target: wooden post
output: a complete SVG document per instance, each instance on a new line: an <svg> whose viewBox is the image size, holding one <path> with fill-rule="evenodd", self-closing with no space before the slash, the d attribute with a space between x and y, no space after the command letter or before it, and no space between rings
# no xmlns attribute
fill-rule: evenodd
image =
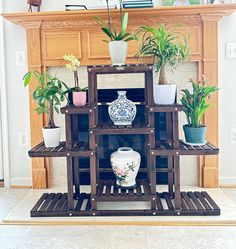
<svg viewBox="0 0 236 249"><path fill-rule="evenodd" d="M214 14L209 14L203 15L201 15L203 22L203 61L203 73L207 78L207 84L212 85L218 86L218 22L222 15ZM208 156L200 158L200 165L202 168L202 186L204 187L213 188L218 187L218 156ZM218 145L218 96L215 92L211 99L211 102L214 103L214 107L208 110L208 111L204 118L204 124L208 127L207 134L207 140L216 145Z"/></svg>
<svg viewBox="0 0 236 249"><path fill-rule="evenodd" d="M34 22L28 23L24 25L26 27L27 35L28 64L29 71L39 71L41 74L43 71L43 67L41 57L41 34L40 30L42 21L36 21ZM32 79L32 81L29 85L29 90L30 96L29 94L30 106L30 113L31 141L31 145L34 146L38 143L43 140L41 130L45 123L45 118L43 115L39 116L36 112L32 111L37 107L37 103L33 101L31 92L32 93L38 84L38 82ZM32 187L36 189L44 189L48 187L49 181L50 161L46 159L41 158L32 159Z"/></svg>

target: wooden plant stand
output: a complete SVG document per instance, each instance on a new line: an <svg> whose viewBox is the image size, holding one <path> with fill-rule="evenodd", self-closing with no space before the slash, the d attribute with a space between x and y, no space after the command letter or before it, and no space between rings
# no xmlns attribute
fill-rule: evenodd
<svg viewBox="0 0 236 249"><path fill-rule="evenodd" d="M183 111L183 106L176 104L169 106L159 106L154 104L153 99L153 69L152 65L128 65L121 67L102 66L94 67L88 67L89 90L88 91L88 104L84 107L67 106L62 108L61 111L65 115L66 125L66 141L61 143L57 148L47 148L41 143L28 152L30 157L66 157L67 161L67 171L68 193L57 193L43 194L31 211L31 217L70 216L121 216L125 215L132 216L136 215L140 216L147 215L155 216L162 215L220 215L220 209L209 195L205 192L180 192L180 166L179 160L181 155L215 155L219 153L219 149L209 143L203 146L188 146L184 144L179 140L178 122L178 112ZM141 123L134 122L132 126L122 127L115 126L109 122L100 124L98 121L98 103L97 76L100 74L123 74L135 74L140 73L145 75L145 120ZM100 168L98 155L98 151L100 147L98 137L105 135L122 135L126 134L142 134L147 138L145 142L147 163L146 168L146 179L137 179L137 184L135 188L131 189L124 189L116 187L114 179L103 180L100 176ZM80 171L79 158L86 157L90 158L90 176L91 194L81 193L80 188ZM98 203L103 202L141 202L148 202L149 208L145 209L111 210L107 209L103 210L99 209ZM167 136L165 141L156 141L155 136L154 116L156 112L166 112L166 132ZM89 144L79 141L78 118L80 114L87 114L89 117ZM168 172L168 192L161 193L156 191L156 170ZM156 168L156 156L168 156L168 169Z"/></svg>

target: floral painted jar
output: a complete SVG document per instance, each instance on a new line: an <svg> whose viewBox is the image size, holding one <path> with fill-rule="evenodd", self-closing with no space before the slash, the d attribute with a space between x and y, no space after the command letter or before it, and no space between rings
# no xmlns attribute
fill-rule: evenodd
<svg viewBox="0 0 236 249"><path fill-rule="evenodd" d="M117 151L113 152L110 158L112 168L117 180L116 184L120 187L126 188L130 188L135 187L136 183L136 177L139 170L141 159L141 158L140 154L129 147L122 147L117 150Z"/></svg>

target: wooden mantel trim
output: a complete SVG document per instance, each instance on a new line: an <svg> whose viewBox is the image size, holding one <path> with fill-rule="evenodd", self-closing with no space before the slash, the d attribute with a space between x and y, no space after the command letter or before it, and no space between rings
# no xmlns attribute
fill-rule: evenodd
<svg viewBox="0 0 236 249"><path fill-rule="evenodd" d="M102 18L107 18L107 14L106 10L89 10L87 11L71 11L28 13L5 13L1 15L13 23L23 26L27 30L28 64L29 70L37 70L41 72L45 71L47 66L60 66L64 64L62 57L63 54L69 52L74 54L81 59L81 65L93 65L110 64L107 48L101 41L103 37L93 16L98 16ZM204 5L180 7L159 7L147 9L130 9L125 11L129 12L129 29L134 29L141 25L154 25L157 23L166 23L171 26L179 23L184 24L181 31L191 34L192 60L198 63L199 79L203 73L208 79L208 83L218 85L218 20L223 16L229 15L236 11L236 4L225 4L223 5ZM218 187L218 158L210 156L206 158L200 158L199 169L199 182L201 186L208 187ZM45 188L50 186L50 164L48 160L40 159L34 159L32 163L33 177L33 188ZM216 104L216 108L212 108L205 117L205 123L209 128L207 139L213 143L218 144L218 97L216 94L212 100ZM41 129L45 123L45 117L37 115L34 111L35 105L30 98L31 132L31 141L33 146L42 140ZM137 50L137 44L132 44L128 53L127 63L137 63L133 56ZM111 14L114 22L118 22L118 10L112 10ZM36 82L31 82L30 91L34 88Z"/></svg>
<svg viewBox="0 0 236 249"><path fill-rule="evenodd" d="M173 16L190 15L213 14L217 14L220 16L224 16L232 14L236 9L236 4L216 4L214 5L206 5L184 6L168 7L162 6L153 8L137 9L129 9L125 10L131 17L139 15L142 13L142 17L147 16L151 17L152 16ZM83 18L90 19L96 16L106 16L107 14L106 10L85 10L81 11L72 11L68 12L64 11L48 12L42 12L36 13L38 12L28 13L6 13L1 15L7 19L16 24L22 24L26 22L33 21L39 21L37 20L46 21L64 21L71 20L79 18ZM111 15L115 15L120 10L111 10Z"/></svg>

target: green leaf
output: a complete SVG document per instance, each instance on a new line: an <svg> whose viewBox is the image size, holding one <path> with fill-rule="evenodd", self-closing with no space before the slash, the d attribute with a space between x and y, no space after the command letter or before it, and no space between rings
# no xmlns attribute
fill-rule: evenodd
<svg viewBox="0 0 236 249"><path fill-rule="evenodd" d="M31 72L26 73L23 77L24 84L25 88L29 83L31 78Z"/></svg>
<svg viewBox="0 0 236 249"><path fill-rule="evenodd" d="M121 33L124 34L126 33L128 22L128 15L127 11L124 15L122 24Z"/></svg>

